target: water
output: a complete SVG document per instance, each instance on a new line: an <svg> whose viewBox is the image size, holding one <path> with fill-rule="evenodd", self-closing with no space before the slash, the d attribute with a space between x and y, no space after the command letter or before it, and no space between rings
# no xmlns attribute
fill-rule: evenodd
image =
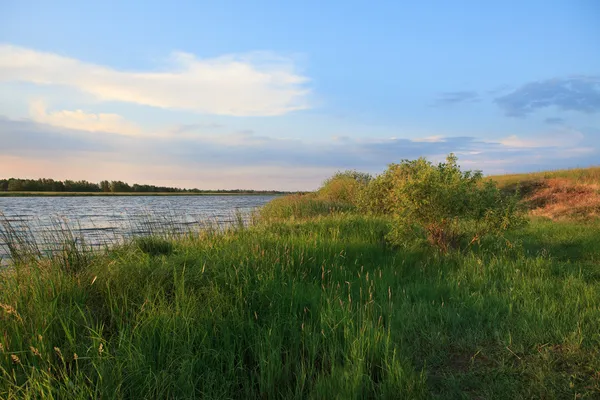
<svg viewBox="0 0 600 400"><path fill-rule="evenodd" d="M246 196L242 195L212 195L208 196L102 196L80 197L0 197L0 212L10 224L18 229L29 229L37 242L49 245L48 238L56 237L55 233L61 224L68 226L77 237L82 237L88 245L99 246L120 241L133 235L144 235L164 229L183 231L200 229L207 224L225 225L234 222L236 212L246 216L253 210L271 200L275 196L259 195ZM7 253L0 234L0 258L6 258Z"/></svg>

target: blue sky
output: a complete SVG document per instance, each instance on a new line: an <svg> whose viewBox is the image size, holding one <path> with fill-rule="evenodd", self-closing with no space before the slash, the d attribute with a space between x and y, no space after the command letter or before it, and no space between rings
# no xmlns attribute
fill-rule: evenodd
<svg viewBox="0 0 600 400"><path fill-rule="evenodd" d="M0 149L0 175L100 180L109 179L202 188L313 189L335 170L351 168L376 173L392 162L422 156L437 160L454 151L465 169L481 169L488 174L583 166L600 163L600 3L593 0L553 1L422 1L418 2L378 1L253 1L96 2L0 0Z"/></svg>

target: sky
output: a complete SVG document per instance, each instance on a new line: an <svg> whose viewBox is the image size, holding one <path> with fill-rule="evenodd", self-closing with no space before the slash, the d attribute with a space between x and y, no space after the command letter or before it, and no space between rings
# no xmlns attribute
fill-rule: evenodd
<svg viewBox="0 0 600 400"><path fill-rule="evenodd" d="M202 189L251 189L312 190L335 171L351 169L378 174L390 164L423 156L436 163L452 152L458 155L461 167L496 174L600 165L600 4L597 0L493 1L290 1L60 1L0 0L0 177L111 180Z"/></svg>

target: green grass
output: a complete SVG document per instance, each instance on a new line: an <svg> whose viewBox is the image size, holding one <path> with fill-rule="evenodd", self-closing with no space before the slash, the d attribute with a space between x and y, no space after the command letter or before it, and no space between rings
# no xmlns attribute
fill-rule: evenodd
<svg viewBox="0 0 600 400"><path fill-rule="evenodd" d="M315 193L301 194L280 197L273 200L268 203L260 209L260 218L267 221L280 220L287 220L302 219L333 214L341 214L355 211L355 207L347 203L319 198Z"/></svg>
<svg viewBox="0 0 600 400"><path fill-rule="evenodd" d="M77 270L68 269L61 260L24 263L3 271L0 280L0 399L44 398L69 399L109 398L340 399L382 398L397 399L531 399L599 398L600 386L600 223L560 223L538 220L507 238L510 244L492 243L485 249L443 256L427 247L390 248L383 239L390 226L384 218L341 214L292 221L281 219L244 229L188 235L177 240L153 237L86 258Z"/></svg>

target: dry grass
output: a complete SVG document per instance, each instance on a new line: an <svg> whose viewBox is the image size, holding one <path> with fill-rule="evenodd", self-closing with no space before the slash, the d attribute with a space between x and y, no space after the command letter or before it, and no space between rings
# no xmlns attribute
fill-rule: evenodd
<svg viewBox="0 0 600 400"><path fill-rule="evenodd" d="M518 188L525 204L530 210L530 215L546 217L553 220L568 219L582 220L600 217L600 167L589 167L591 168L561 170L522 174L494 176L490 177L505 191L512 192Z"/></svg>
<svg viewBox="0 0 600 400"><path fill-rule="evenodd" d="M566 179L549 179L544 181L540 188L525 198L525 202L530 206L532 215L547 217L553 219L584 219L600 217L600 191L597 185L592 185L578 184Z"/></svg>

